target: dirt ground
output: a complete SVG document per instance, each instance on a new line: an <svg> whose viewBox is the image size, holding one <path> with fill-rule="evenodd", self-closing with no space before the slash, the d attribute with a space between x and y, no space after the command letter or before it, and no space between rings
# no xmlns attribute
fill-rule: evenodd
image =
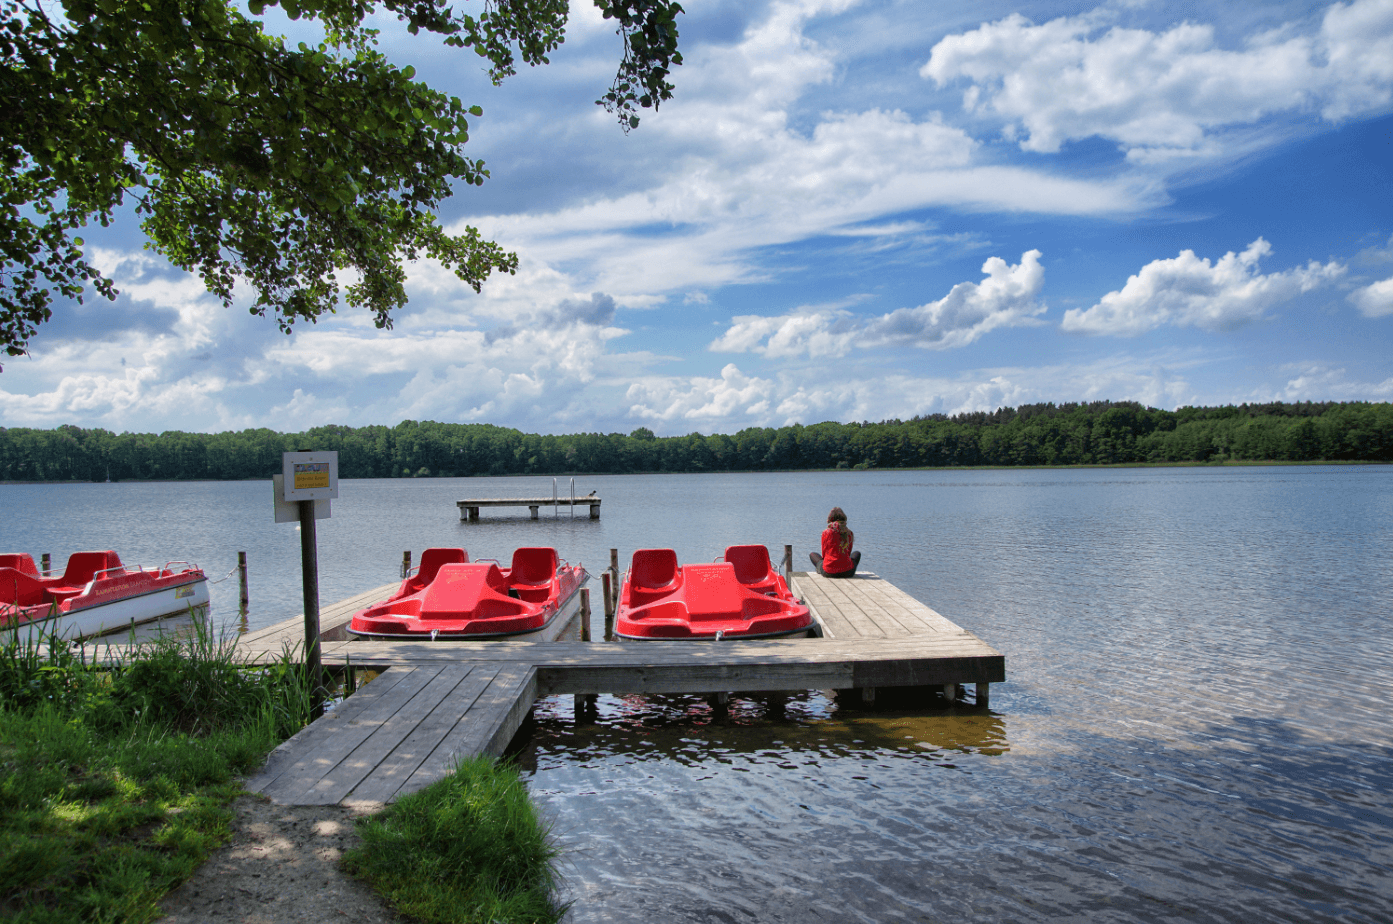
<svg viewBox="0 0 1393 924"><path fill-rule="evenodd" d="M231 841L214 853L195 875L161 902L167 924L199 924L210 921L231 924L325 924L352 921L356 924L397 924L408 920L393 913L382 899L366 885L339 870L338 861L344 851L358 844L353 825L360 812L339 806L311 807L276 805L255 796L242 796L234 802L235 816Z"/></svg>

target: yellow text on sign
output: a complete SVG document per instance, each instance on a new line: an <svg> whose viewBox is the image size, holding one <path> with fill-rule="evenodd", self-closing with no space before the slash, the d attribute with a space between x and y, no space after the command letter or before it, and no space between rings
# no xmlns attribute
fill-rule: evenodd
<svg viewBox="0 0 1393 924"><path fill-rule="evenodd" d="M294 490L300 490L329 487L329 464L325 462L294 463Z"/></svg>

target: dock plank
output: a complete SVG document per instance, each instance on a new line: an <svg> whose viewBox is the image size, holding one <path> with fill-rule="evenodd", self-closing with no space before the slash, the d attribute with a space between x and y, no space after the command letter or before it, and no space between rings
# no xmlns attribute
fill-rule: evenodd
<svg viewBox="0 0 1393 924"><path fill-rule="evenodd" d="M448 695L425 717L418 723L395 749L385 758L352 791L347 801L357 804L384 803L391 801L420 766L441 743L447 734L468 714L499 672L498 665L476 664L446 668L460 678Z"/></svg>
<svg viewBox="0 0 1393 924"><path fill-rule="evenodd" d="M301 796L296 798L297 804L334 804L339 802L364 781L388 756L393 755L406 738L446 700L456 687L473 672L488 673L486 665L446 665L387 722L381 724L344 758ZM454 704L445 708L453 714Z"/></svg>
<svg viewBox="0 0 1393 924"><path fill-rule="evenodd" d="M271 752L261 771L246 782L246 789L259 792L270 785L299 760L305 751L314 747L319 740L333 733L332 724L349 722L374 705L376 701L389 693L394 686L409 675L406 669L394 671L389 669L342 702L331 712L317 722L311 723L283 742ZM334 723L325 723L324 718L334 718Z"/></svg>
<svg viewBox="0 0 1393 924"><path fill-rule="evenodd" d="M501 668L469 711L477 719L486 717L492 721L457 722L402 786L398 793L405 794L419 790L450 772L460 757L481 754L500 755L536 699L536 669L526 664L513 664Z"/></svg>
<svg viewBox="0 0 1393 924"><path fill-rule="evenodd" d="M320 617L321 642L328 640L342 640L348 636L340 631L348 623L355 612L386 599L399 588L401 582L394 582L363 591L350 597L321 608ZM261 648L269 646L281 651L282 647L295 651L303 647L304 640L303 617L302 613L274 625L243 634L238 640L239 645Z"/></svg>
<svg viewBox="0 0 1393 924"><path fill-rule="evenodd" d="M398 683L350 720L339 720L332 712L309 726L321 726L321 733L301 744L299 758L282 772L277 779L258 790L274 801L296 804L296 797L302 797L370 735L402 709L445 666L438 664L392 668L406 673Z"/></svg>

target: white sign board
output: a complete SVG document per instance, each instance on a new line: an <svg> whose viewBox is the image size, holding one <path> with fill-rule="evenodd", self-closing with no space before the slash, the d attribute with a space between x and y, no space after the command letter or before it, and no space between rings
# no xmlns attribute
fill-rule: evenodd
<svg viewBox="0 0 1393 924"><path fill-rule="evenodd" d="M306 500L327 500L338 497L338 465L337 452L288 452L283 454L283 499L288 502L296 502Z"/></svg>
<svg viewBox="0 0 1393 924"><path fill-rule="evenodd" d="M299 523L299 502L288 502L284 500L284 475L278 474L273 476L273 493L276 523L286 523L290 522ZM314 519L326 519L331 517L331 503L330 499L314 500Z"/></svg>

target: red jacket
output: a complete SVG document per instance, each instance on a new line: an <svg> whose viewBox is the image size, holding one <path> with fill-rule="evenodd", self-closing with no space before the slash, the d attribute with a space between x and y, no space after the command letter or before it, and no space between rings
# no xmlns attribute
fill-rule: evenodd
<svg viewBox="0 0 1393 924"><path fill-rule="evenodd" d="M822 570L828 574L837 574L853 570L854 565L851 556L854 534L842 524L830 524L821 534L822 556L823 554Z"/></svg>

